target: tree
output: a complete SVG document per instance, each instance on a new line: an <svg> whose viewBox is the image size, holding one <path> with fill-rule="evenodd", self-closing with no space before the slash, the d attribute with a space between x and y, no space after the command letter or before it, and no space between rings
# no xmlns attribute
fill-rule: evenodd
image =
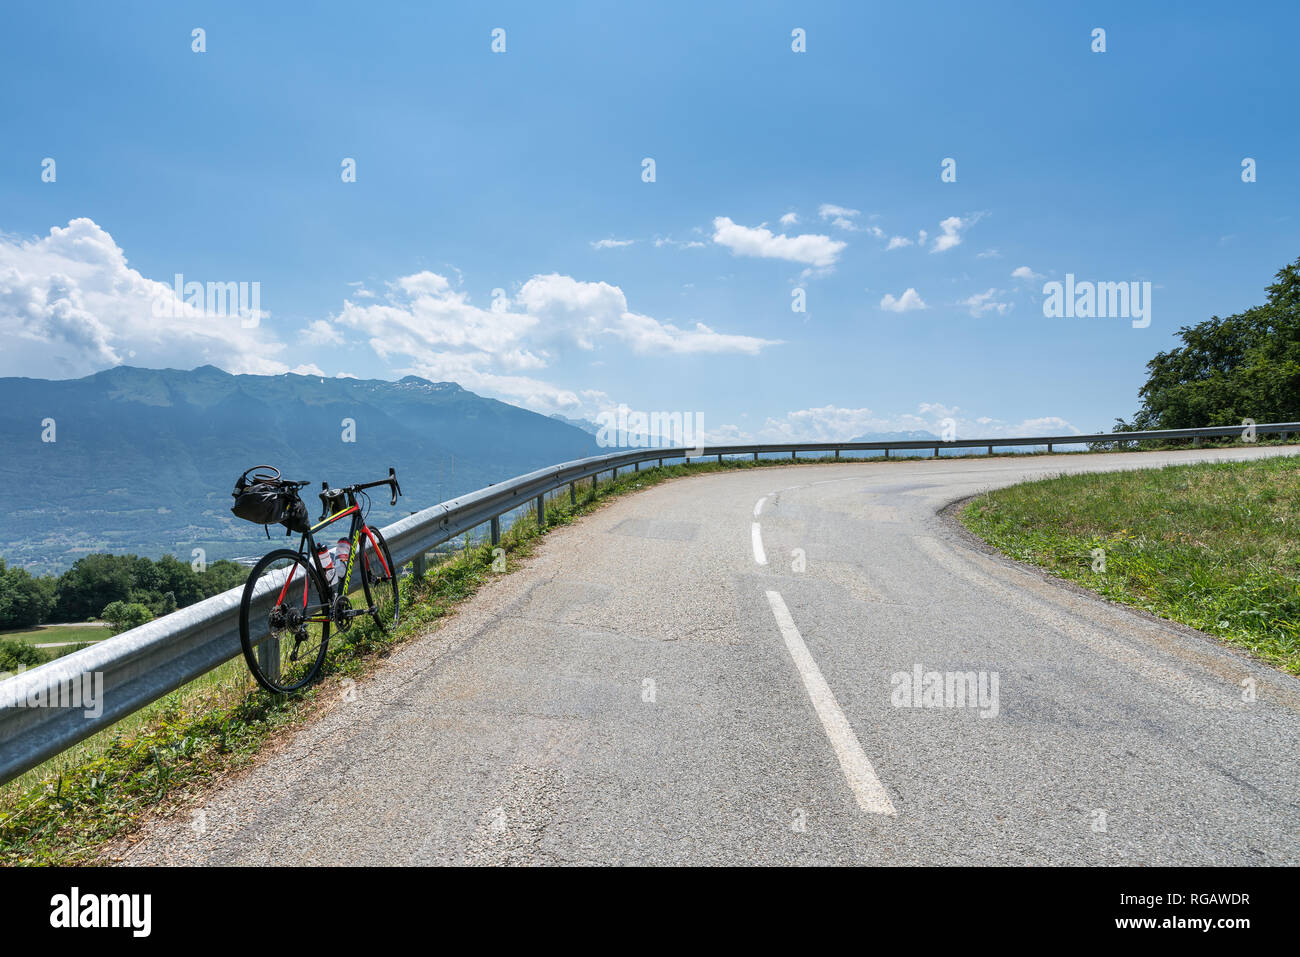
<svg viewBox="0 0 1300 957"><path fill-rule="evenodd" d="M204 599L241 585L245 582L251 569L236 562L222 559L208 564L204 573L198 577Z"/></svg>
<svg viewBox="0 0 1300 957"><path fill-rule="evenodd" d="M55 618L61 621L81 621L98 614L107 605L113 602L131 600L135 556L120 556L108 554L90 554L79 559L58 580Z"/></svg>
<svg viewBox="0 0 1300 957"><path fill-rule="evenodd" d="M0 644L0 673L9 673L16 672L20 666L27 667L33 667L44 662L46 658L39 649L28 643L14 640L2 640Z"/></svg>
<svg viewBox="0 0 1300 957"><path fill-rule="evenodd" d="M144 624L152 620L154 616L148 607L139 603L130 603L122 601L114 601L105 607L99 617L109 624L114 634L118 634Z"/></svg>
<svg viewBox="0 0 1300 957"><path fill-rule="evenodd" d="M29 628L46 621L55 603L55 583L52 577L35 577L19 566L8 567L0 559L0 629Z"/></svg>
<svg viewBox="0 0 1300 957"><path fill-rule="evenodd" d="M1300 420L1300 258L1278 271L1264 304L1224 318L1213 317L1197 325L1181 327L1178 334L1184 345L1156 356L1147 364L1150 376L1138 393L1143 404L1130 423L1118 421L1116 431L1183 428L1213 425L1239 425L1246 417L1258 422Z"/></svg>

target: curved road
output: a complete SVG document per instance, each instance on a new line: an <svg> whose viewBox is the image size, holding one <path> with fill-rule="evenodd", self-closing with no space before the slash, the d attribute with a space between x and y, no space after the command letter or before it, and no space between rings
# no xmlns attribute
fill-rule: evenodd
<svg viewBox="0 0 1300 957"><path fill-rule="evenodd" d="M893 462L731 471L674 481L625 498L547 537L527 566L491 582L438 631L409 643L255 767L205 796L189 813L154 823L118 854L131 864L730 863L1295 864L1300 855L1300 683L1188 629L1118 608L986 552L936 512L947 503L977 491L1065 471L1105 471L1177 462L1251 458L1269 449ZM1244 680L1252 678L1257 700L1242 701Z"/></svg>

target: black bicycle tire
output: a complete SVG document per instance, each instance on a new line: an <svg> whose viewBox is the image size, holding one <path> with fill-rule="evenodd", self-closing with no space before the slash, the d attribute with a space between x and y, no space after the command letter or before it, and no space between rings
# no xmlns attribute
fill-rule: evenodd
<svg viewBox="0 0 1300 957"><path fill-rule="evenodd" d="M240 633L241 645L246 663L254 678L262 688L274 694L286 694L299 690L316 679L321 669L328 649L330 630L330 622L323 622L321 642L314 664L301 681L289 686L280 686L273 683L262 673L251 638L248 614L257 580L265 567L273 561L286 558L293 560L304 568L312 580L318 597L331 595L329 589L325 588L316 570L302 553L289 549L276 549L263 556L253 568L245 584L240 606Z"/></svg>
<svg viewBox="0 0 1300 957"><path fill-rule="evenodd" d="M381 633L388 635L390 628L395 629L400 621L400 590L398 586L398 571L394 568L389 548L386 541L378 530L372 528L368 530L374 538L376 544L382 551L382 557L388 568L393 595L394 608L391 625L385 623L376 609L372 616ZM369 577L366 573L365 561L362 565L363 592L367 608L377 608L371 594ZM364 531L359 544L364 558L367 543Z"/></svg>

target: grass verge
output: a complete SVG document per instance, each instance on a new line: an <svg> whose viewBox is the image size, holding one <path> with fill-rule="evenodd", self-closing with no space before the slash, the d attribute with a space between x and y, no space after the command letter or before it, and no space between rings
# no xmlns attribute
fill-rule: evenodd
<svg viewBox="0 0 1300 957"><path fill-rule="evenodd" d="M984 494L960 509L959 518L971 532L1015 559L1033 564L1109 598L1204 631L1292 674L1300 676L1300 462L1287 456L1242 462L1170 466L1159 469L1071 475L1017 485Z"/></svg>

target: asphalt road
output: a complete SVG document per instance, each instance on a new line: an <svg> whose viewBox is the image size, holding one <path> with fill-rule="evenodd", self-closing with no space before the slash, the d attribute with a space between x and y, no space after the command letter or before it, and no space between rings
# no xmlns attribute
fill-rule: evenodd
<svg viewBox="0 0 1300 957"><path fill-rule="evenodd" d="M526 566L491 582L438 631L411 642L255 767L208 794L192 810L149 825L123 854L129 864L750 863L1296 864L1300 856L1300 682L1192 631L1108 604L981 549L937 512L944 504L981 490L1064 471L1117 469L1268 454L1264 448L1227 451L891 462L741 471L681 479L631 495L549 536ZM1253 679L1256 701L1242 701L1245 679Z"/></svg>

